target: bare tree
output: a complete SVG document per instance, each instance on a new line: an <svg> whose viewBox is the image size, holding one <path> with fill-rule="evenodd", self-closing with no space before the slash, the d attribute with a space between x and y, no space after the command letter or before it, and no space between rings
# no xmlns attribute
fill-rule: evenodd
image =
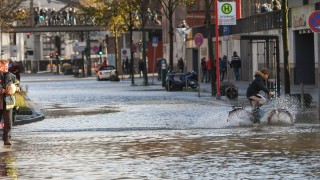
<svg viewBox="0 0 320 180"><path fill-rule="evenodd" d="M21 20L27 17L28 15L28 11L23 10L25 9L19 8L19 7L24 0L0 0L0 25L1 31L6 32L10 31L10 29L12 25L13 22L17 20Z"/></svg>
<svg viewBox="0 0 320 180"><path fill-rule="evenodd" d="M173 41L174 33L173 20L173 16L175 11L178 6L185 6L190 5L196 1L193 0L159 0L162 7L162 9L166 18L168 19L169 23L169 65L171 69L173 66Z"/></svg>

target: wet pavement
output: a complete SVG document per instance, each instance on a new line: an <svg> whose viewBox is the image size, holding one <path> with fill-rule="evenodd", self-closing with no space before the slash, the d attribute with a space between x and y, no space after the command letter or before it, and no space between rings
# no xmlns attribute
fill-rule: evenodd
<svg viewBox="0 0 320 180"><path fill-rule="evenodd" d="M225 179L320 179L320 171L319 158L320 154L320 127L318 123L298 123L293 126L275 126L241 127L226 121L231 105L225 100L218 101L207 92L203 91L200 98L196 91L180 92L167 92L160 85L146 86L131 86L129 81L113 82L105 81L99 82L92 78L75 78L71 76L55 75L24 75L22 79L23 84L30 86L28 96L36 106L40 108L46 116L44 120L37 122L14 127L11 147L0 145L0 179L48 179Z"/></svg>

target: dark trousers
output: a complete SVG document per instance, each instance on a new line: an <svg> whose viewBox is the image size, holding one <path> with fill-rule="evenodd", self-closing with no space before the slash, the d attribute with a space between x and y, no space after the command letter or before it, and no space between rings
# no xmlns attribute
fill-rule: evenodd
<svg viewBox="0 0 320 180"><path fill-rule="evenodd" d="M202 69L203 74L201 82L203 82L203 80L204 78L207 83L207 70L206 69Z"/></svg>
<svg viewBox="0 0 320 180"><path fill-rule="evenodd" d="M224 76L226 73L226 71L222 71L224 70L220 71L220 80L223 81L224 80Z"/></svg>
<svg viewBox="0 0 320 180"><path fill-rule="evenodd" d="M3 135L3 140L6 141L4 140L9 140L11 137L12 121L12 114L13 110L11 109L7 110L0 110L0 119L2 116L4 120Z"/></svg>

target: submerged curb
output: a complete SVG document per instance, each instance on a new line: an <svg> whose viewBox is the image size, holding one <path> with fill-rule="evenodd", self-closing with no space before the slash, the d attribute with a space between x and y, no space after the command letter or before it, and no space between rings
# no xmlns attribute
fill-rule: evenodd
<svg viewBox="0 0 320 180"><path fill-rule="evenodd" d="M32 111L31 115L20 115L18 114L16 118L16 121L14 122L13 123L14 126L18 125L22 125L26 124L40 121L45 119L45 117L43 113L38 109L34 109L30 110Z"/></svg>

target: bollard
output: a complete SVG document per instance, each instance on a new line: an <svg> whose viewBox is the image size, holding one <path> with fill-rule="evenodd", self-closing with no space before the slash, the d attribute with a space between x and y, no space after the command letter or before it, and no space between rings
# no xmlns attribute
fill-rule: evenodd
<svg viewBox="0 0 320 180"><path fill-rule="evenodd" d="M305 109L305 105L304 102L305 104L304 95L304 87L303 83L299 84L301 85L301 105L303 112Z"/></svg>
<svg viewBox="0 0 320 180"><path fill-rule="evenodd" d="M165 59L162 59L161 62L161 73L162 87L165 87L166 86L166 82L167 70L167 63Z"/></svg>

